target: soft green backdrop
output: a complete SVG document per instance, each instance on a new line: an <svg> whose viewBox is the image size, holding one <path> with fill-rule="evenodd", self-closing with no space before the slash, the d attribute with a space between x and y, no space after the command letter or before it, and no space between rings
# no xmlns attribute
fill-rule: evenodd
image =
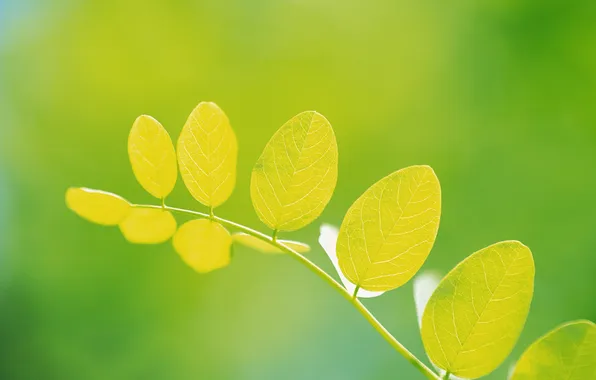
<svg viewBox="0 0 596 380"><path fill-rule="evenodd" d="M175 138L189 113L200 100L216 101L228 114L240 140L238 185L232 197L217 213L263 230L252 209L249 194L250 170L267 140L282 123L300 111L314 109L326 115L335 128L340 149L339 182L333 199L318 222L296 233L283 236L304 240L315 248L309 257L329 271L333 269L316 242L320 222L339 224L349 205L372 183L392 171L413 164L432 164L443 185L443 215L436 245L424 267L445 272L470 253L499 240L519 239L534 251L537 271L535 296L527 326L514 353L489 379L504 379L509 365L532 340L561 322L579 318L596 319L596 5L595 1L503 0L446 2L437 0L337 1L329 0L97 1L0 0L0 379L418 379L422 376L390 348L351 306L317 277L288 257L270 257L238 247L231 267L201 277L183 264L169 244L144 247L127 244L117 230L90 225L66 209L63 198L67 186L82 185L116 192L134 201L151 201L134 179L126 153L126 136L135 117L146 112L159 119ZM366 303L403 343L423 358L409 284ZM201 209L179 182L170 200L171 205Z"/></svg>

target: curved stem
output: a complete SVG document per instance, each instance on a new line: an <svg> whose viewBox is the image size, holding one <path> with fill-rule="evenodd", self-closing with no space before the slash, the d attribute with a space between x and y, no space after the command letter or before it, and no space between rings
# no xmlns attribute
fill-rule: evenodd
<svg viewBox="0 0 596 380"><path fill-rule="evenodd" d="M188 214L212 219L224 225L238 230L275 246L285 252L305 266L326 282L352 304L390 345L416 368L428 379L437 380L441 380L441 377L434 372L398 341L374 316L358 299L355 295L351 294L340 284L333 278L315 264L301 254L281 243L276 239L275 235L272 237L248 227L212 214L167 206L143 205L133 205L133 207L146 208L164 208L170 211Z"/></svg>

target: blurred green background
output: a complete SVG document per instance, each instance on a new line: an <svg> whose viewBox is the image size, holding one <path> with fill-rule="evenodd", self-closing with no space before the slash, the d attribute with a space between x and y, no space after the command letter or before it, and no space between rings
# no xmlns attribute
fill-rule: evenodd
<svg viewBox="0 0 596 380"><path fill-rule="evenodd" d="M309 257L330 272L333 268L316 242L321 221L339 225L347 208L371 184L392 171L414 164L432 164L443 185L443 214L437 242L424 268L446 272L470 253L500 240L519 239L533 249L537 271L535 295L527 326L511 357L487 379L505 379L507 368L530 342L561 322L579 318L596 319L596 7L595 1L503 0L445 2L436 0L340 1L327 0L97 1L0 0L0 379L416 379L423 378L376 333L354 309L321 280L289 257L268 256L237 247L231 267L201 276L182 263L170 245L132 246L116 230L86 223L64 207L64 191L69 186L86 186L116 192L135 202L152 201L133 178L126 151L127 134L136 116L146 113L159 119L175 139L189 113L200 100L216 101L228 115L240 142L237 189L218 214L264 230L252 209L249 193L250 169L275 129L300 111L314 109L326 115L335 129L340 150L339 180L335 195L319 221L299 232L282 236L306 241L315 248ZM415 317L410 284L366 303L390 331L417 355L424 357ZM202 210L179 182L168 204Z"/></svg>

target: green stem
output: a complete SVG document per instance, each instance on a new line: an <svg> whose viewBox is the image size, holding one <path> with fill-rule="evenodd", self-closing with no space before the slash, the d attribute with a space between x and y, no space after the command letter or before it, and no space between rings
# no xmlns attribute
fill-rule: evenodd
<svg viewBox="0 0 596 380"><path fill-rule="evenodd" d="M188 214L205 218L210 218L224 225L238 230L275 246L285 252L305 266L322 279L338 292L355 307L381 336L400 354L424 375L427 379L436 380L441 380L441 377L434 372L397 340L354 295L357 293L359 287L356 288L354 294L350 294L346 289L328 274L315 264L299 253L276 240L275 235L272 237L248 227L237 223L214 215L191 210L165 206L165 209L170 211ZM160 208L163 206L147 205L133 205L133 207L144 208Z"/></svg>
<svg viewBox="0 0 596 380"><path fill-rule="evenodd" d="M356 299L357 298L357 294L360 288L360 285L357 285L354 290L354 291L352 295L352 299Z"/></svg>
<svg viewBox="0 0 596 380"><path fill-rule="evenodd" d="M451 372L447 372L443 375L442 380L449 380L451 374L449 373Z"/></svg>

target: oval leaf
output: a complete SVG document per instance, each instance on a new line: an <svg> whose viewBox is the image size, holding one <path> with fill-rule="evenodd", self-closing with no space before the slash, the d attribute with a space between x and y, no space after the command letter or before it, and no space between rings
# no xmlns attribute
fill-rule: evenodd
<svg viewBox="0 0 596 380"><path fill-rule="evenodd" d="M534 284L534 264L531 251L518 241L507 241L492 245L473 254L460 263L441 281L425 308L422 324L422 340L431 361L442 369L458 376L473 379L483 376L493 371L509 354L516 342L523 328L530 307Z"/></svg>
<svg viewBox="0 0 596 380"><path fill-rule="evenodd" d="M237 153L238 149L236 137L225 114L214 102L201 102L192 112L186 122L179 137L177 150L181 175L186 186L196 200L209 207L217 207L226 201L234 189L236 178Z"/></svg>
<svg viewBox="0 0 596 380"><path fill-rule="evenodd" d="M142 115L137 118L134 123L130 132L128 142L128 152L132 168L136 178L143 188L152 195L157 198L162 199L169 195L175 185L177 177L177 167L175 150L168 132L164 128L158 121L150 116Z"/></svg>
<svg viewBox="0 0 596 380"><path fill-rule="evenodd" d="M260 219L269 227L275 230L293 231L310 223L319 216L331 198L337 182L338 162L337 144L332 127L324 116L314 111L307 111L297 115L284 124L269 141L253 169L251 179L251 196L254 207Z"/></svg>
<svg viewBox="0 0 596 380"><path fill-rule="evenodd" d="M166 210L147 208L134 208L124 220L119 225L121 231L124 236L129 242L139 244L156 244L165 242L173 236L176 231L177 225L176 221L171 212Z"/></svg>
<svg viewBox="0 0 596 380"><path fill-rule="evenodd" d="M327 224L323 224L320 228L319 242L338 273L341 281L349 294L353 294L356 289L356 285L349 281L343 274L339 266L336 251L336 245L339 231L337 227ZM359 288L356 295L359 298L375 298L385 293L383 291L377 292L369 291Z"/></svg>
<svg viewBox="0 0 596 380"><path fill-rule="evenodd" d="M66 203L69 208L80 216L94 223L105 225L117 225L127 216L131 208L130 204L123 198L115 194L98 190L83 188L69 188L66 193Z"/></svg>
<svg viewBox="0 0 596 380"><path fill-rule="evenodd" d="M263 253L284 253L281 249L267 242L245 233L236 233L232 236L234 241ZM290 248L299 253L306 253L310 251L310 246L304 243L294 241L277 239L278 242L285 245Z"/></svg>
<svg viewBox="0 0 596 380"><path fill-rule="evenodd" d="M596 326L593 322L582 320L567 323L553 330L532 344L522 355L515 367L511 380L557 380L561 379L572 380L579 380L596 379Z"/></svg>
<svg viewBox="0 0 596 380"><path fill-rule="evenodd" d="M349 280L365 289L375 291L391 290L402 285L412 278L425 261L434 243L438 229L441 209L441 192L439 182L433 170L427 166L412 166L393 173L374 184L350 207L341 225L337 245L337 253L341 270Z"/></svg>
<svg viewBox="0 0 596 380"><path fill-rule="evenodd" d="M232 241L230 233L219 223L205 219L199 219L190 221L181 226L174 236L173 243L175 249L186 263L195 270L200 273L204 273L227 266L230 262L231 257L230 252Z"/></svg>

